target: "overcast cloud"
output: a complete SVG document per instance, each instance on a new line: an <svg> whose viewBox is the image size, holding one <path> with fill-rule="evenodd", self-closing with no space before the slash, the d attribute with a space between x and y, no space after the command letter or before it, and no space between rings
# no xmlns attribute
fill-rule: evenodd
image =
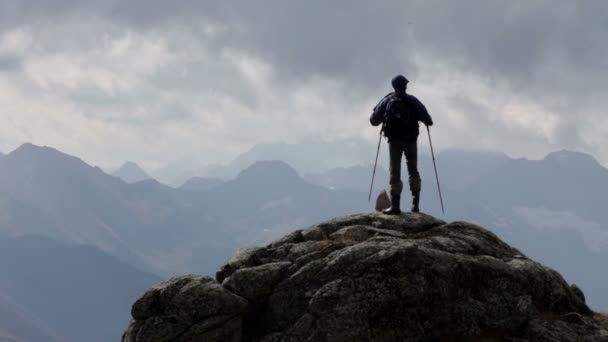
<svg viewBox="0 0 608 342"><path fill-rule="evenodd" d="M390 90L389 79L399 72L410 78L410 91L425 103L436 123L434 141L438 148L490 148L515 156L539 157L552 149L571 148L591 153L608 165L608 118L604 113L608 83L608 46L604 40L608 29L608 3L604 1L388 1L183 1L139 0L131 1L85 0L0 0L0 151L7 152L26 141L53 146L98 165L109 166L133 159L150 168L188 157L206 162L224 162L259 142L283 141L294 142L311 135L332 139L356 136L373 141L377 133L367 122L372 106Z"/></svg>

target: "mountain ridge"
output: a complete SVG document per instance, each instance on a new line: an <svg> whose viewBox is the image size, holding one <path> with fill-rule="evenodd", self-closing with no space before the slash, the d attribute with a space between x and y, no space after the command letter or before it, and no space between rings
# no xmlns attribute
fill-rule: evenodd
<svg viewBox="0 0 608 342"><path fill-rule="evenodd" d="M221 179L217 178L193 177L182 184L178 189L185 191L195 191L200 192L209 190L225 182Z"/></svg>

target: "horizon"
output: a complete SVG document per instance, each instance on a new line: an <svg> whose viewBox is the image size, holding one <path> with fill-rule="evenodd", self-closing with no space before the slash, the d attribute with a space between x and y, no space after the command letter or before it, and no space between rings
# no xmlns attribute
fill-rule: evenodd
<svg viewBox="0 0 608 342"><path fill-rule="evenodd" d="M110 166L100 165L88 162L85 156L71 154L56 147L48 145L39 145L29 142L24 142L11 151L0 151L0 154L9 155L25 145L32 145L38 148L49 148L72 157L76 157L91 167L97 167L106 173L111 175L126 165L131 163L138 167L148 174L152 179L156 179L154 173L165 168L173 162L153 169L147 168L135 160L126 160L120 164ZM563 148L550 151L545 154L535 158L530 158L523 156L513 156L498 150L493 150L468 148L446 148L438 151L437 155L440 156L444 153L478 153L503 154L511 160L522 159L532 161L540 161L552 154L565 152L570 153L579 153L592 157L603 169L608 169L608 166L604 165L597 157L592 154L582 151L574 149L567 149ZM330 170L334 169L374 165L371 161L368 164L362 163L340 166L332 168L325 169ZM262 161L283 161L293 168L302 176L304 175L302 171L298 170L286 161L279 159L260 159L253 162L254 163ZM200 164L202 168L206 166L227 166L236 159L236 158L221 164L212 163L208 164ZM251 151L255 146L241 154L237 155L237 158ZM430 156L430 153L424 153L427 151L421 151L418 155ZM303 143L283 143L287 145L299 145ZM449 165L443 165L447 167L446 170L449 170ZM281 141L276 144L283 144Z"/></svg>

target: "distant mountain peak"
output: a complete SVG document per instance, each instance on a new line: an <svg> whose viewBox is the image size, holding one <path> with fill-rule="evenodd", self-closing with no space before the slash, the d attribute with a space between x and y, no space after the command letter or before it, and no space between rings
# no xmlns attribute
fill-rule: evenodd
<svg viewBox="0 0 608 342"><path fill-rule="evenodd" d="M126 161L117 171L113 172L113 175L120 178L126 182L131 183L137 182L151 178L139 165L131 161Z"/></svg>
<svg viewBox="0 0 608 342"><path fill-rule="evenodd" d="M29 149L38 147L42 147L43 146L38 146L33 144L29 142L26 142L22 144L14 151L17 151L21 149Z"/></svg>
<svg viewBox="0 0 608 342"><path fill-rule="evenodd" d="M590 164L600 166L599 162L592 156L588 154L581 152L574 151L570 150L563 149L561 150L549 153L544 159L546 161L563 163L582 164Z"/></svg>
<svg viewBox="0 0 608 342"><path fill-rule="evenodd" d="M63 153L54 148L46 146L42 146L31 144L33 143L26 142L21 145L16 149L12 152L10 153L11 155L20 154L27 154L38 153L51 152L59 154L63 154Z"/></svg>
<svg viewBox="0 0 608 342"><path fill-rule="evenodd" d="M285 162L277 160L271 161L257 161L247 168L240 172L236 179L242 180L255 179L259 179L271 177L271 179L301 179L297 172L297 171Z"/></svg>
<svg viewBox="0 0 608 342"><path fill-rule="evenodd" d="M126 161L122 166L122 168L140 168L138 164L132 161Z"/></svg>
<svg viewBox="0 0 608 342"><path fill-rule="evenodd" d="M72 167L89 167L86 163L79 158L65 153L48 146L40 146L28 142L23 144L9 154L5 156L6 159L18 163L40 163L48 165L60 165Z"/></svg>

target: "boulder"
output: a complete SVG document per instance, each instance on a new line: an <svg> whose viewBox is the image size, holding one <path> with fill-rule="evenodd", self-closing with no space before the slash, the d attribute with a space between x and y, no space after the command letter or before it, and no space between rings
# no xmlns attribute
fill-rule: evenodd
<svg viewBox="0 0 608 342"><path fill-rule="evenodd" d="M467 222L447 223L422 213L406 213L396 217L375 213L353 215L330 220L305 229L297 230L267 246L239 250L215 275L222 285L207 277L186 276L173 279L149 290L133 306L133 319L122 342L161 341L501 341L608 341L607 321L595 319L578 287L569 285L557 272L530 259L486 229Z"/></svg>
<svg viewBox="0 0 608 342"><path fill-rule="evenodd" d="M144 341L148 342L191 341L241 341L242 317L247 307L247 301L222 287L215 279L206 276L184 275L163 282L146 291L132 306L132 313L133 319L123 337L124 342Z"/></svg>

